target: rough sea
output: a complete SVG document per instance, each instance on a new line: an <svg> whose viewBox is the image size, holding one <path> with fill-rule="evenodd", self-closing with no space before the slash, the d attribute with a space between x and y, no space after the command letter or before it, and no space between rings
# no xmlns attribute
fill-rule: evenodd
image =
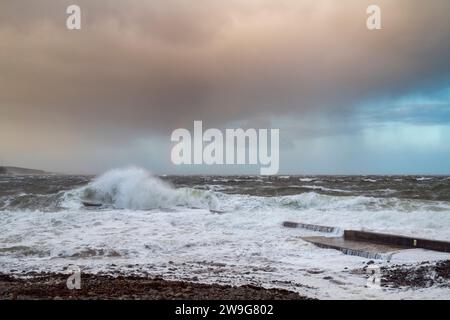
<svg viewBox="0 0 450 320"><path fill-rule="evenodd" d="M365 230L450 241L450 176L164 176L156 177L142 169L132 167L110 171L98 177L61 175L9 176L0 174L0 272L19 275L31 272L61 272L69 265L77 265L86 273L136 274L209 283L248 284L289 289L316 298L450 298L450 290L436 287L417 290L399 289L370 289L365 286L367 276L359 271L369 261L362 257L346 255L338 251L319 248L299 238L308 235L338 236L345 229ZM394 254L390 262L381 260L375 262L381 266L392 264L411 264L450 258L450 254L413 249ZM336 227L336 232L327 235L308 230L284 228L283 221L290 221Z"/></svg>

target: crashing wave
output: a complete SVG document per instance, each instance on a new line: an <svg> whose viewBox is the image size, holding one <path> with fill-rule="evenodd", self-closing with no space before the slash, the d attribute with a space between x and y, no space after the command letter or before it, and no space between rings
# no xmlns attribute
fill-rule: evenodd
<svg viewBox="0 0 450 320"><path fill-rule="evenodd" d="M214 207L216 198L212 192L187 188L174 189L171 185L152 175L148 172L139 168L132 167L125 169L115 169L107 172L97 178L86 186L77 191L81 200L105 205L120 209L131 209L140 210L166 208L171 208L176 206L206 208Z"/></svg>
<svg viewBox="0 0 450 320"><path fill-rule="evenodd" d="M333 195L321 194L325 187L317 186L301 186L301 188L310 188L310 192L302 192L292 195L269 196L238 194L227 194L227 188L217 188L209 186L210 191L203 188L177 188L142 169L134 167L111 170L89 182L89 178L85 178L84 186L68 191L61 191L46 194L28 193L8 194L0 198L0 210L16 211L21 210L56 211L68 209L90 209L82 207L87 203L94 204L94 208L98 207L118 209L143 210L185 208L200 208L220 212L235 212L287 210L294 211L314 210L323 212L327 211L346 212L376 212L380 211L411 212L446 212L450 210L450 204L445 201L434 201L398 198L394 197L377 197L358 195ZM84 180L75 179L77 184L81 184ZM64 186L64 181L57 182Z"/></svg>

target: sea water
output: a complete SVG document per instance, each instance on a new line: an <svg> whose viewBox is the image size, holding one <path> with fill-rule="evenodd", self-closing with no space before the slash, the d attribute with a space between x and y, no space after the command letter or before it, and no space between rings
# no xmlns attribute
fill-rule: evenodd
<svg viewBox="0 0 450 320"><path fill-rule="evenodd" d="M419 290L395 289L369 289L365 286L367 275L361 270L369 260L362 257L346 255L336 250L321 249L299 238L310 235L339 236L344 229L365 230L450 241L450 178L443 176L282 176L275 177L253 176L171 176L157 177L142 169L134 167L109 171L100 177L55 175L23 176L0 176L0 273L20 274L32 271L61 272L70 265L78 265L83 272L159 276L170 279L229 284L251 284L293 290L312 297L325 298L450 298L449 289L434 287ZM375 261L379 265L413 263L450 259L449 254L413 249L394 254L391 261ZM323 234L308 230L283 228L283 221L291 221L336 227L334 234ZM82 203L93 203L101 207L85 207Z"/></svg>

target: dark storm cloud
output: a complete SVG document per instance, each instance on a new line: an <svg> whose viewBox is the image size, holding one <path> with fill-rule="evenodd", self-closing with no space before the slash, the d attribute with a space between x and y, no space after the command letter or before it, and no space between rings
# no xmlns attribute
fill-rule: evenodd
<svg viewBox="0 0 450 320"><path fill-rule="evenodd" d="M209 126L220 126L229 121L263 119L284 115L295 119L309 113L351 114L361 101L380 95L395 96L412 90L446 84L450 68L450 22L448 18L450 4L447 0L419 1L376 1L382 8L383 30L371 32L365 28L366 7L374 1L351 0L289 1L272 0L190 1L177 0L129 1L30 1L16 0L0 2L0 123L5 131L26 128L36 136L45 131L47 136L52 136L52 129L65 135L88 135L91 140L127 139L140 136L151 131L165 134L178 127L191 126L194 119L206 121ZM82 7L83 26L81 31L65 30L65 7L73 2Z"/></svg>

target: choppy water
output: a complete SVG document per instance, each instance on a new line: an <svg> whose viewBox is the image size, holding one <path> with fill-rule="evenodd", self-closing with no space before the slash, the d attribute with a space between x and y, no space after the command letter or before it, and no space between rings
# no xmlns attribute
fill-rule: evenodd
<svg viewBox="0 0 450 320"><path fill-rule="evenodd" d="M442 293L436 287L422 293L391 292L385 293L370 291L364 288L365 276L353 274L351 270L362 267L367 260L357 257L346 256L337 251L320 249L301 240L298 236L314 234L310 231L280 227L285 220L333 226L341 230L347 228L381 231L450 241L450 178L443 176L285 176L271 177L249 176L190 176L154 177L141 169L130 168L111 171L100 177L80 176L0 176L0 272L38 271L60 271L73 262L90 272L103 271L137 272L177 279L195 277L204 282L251 283L281 287L324 298L336 296L353 298L392 295L399 297L431 297ZM397 255L397 261L413 261L449 258L446 254L429 254L416 249ZM83 202L101 204L101 207L84 207Z"/></svg>

